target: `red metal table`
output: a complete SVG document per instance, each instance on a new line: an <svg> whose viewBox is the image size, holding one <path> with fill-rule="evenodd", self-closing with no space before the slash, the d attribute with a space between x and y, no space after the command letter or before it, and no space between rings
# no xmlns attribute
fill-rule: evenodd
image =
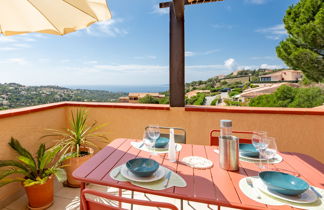
<svg viewBox="0 0 324 210"><path fill-rule="evenodd" d="M253 201L242 193L239 187L239 182L241 178L258 175L259 169L254 163L240 162L240 169L236 172L230 172L221 169L218 164L219 158L218 154L213 151L217 147L209 146L185 144L180 152L177 153L177 159L180 160L185 157L193 155L204 157L214 162L213 168L203 170L195 169L181 164L168 162L166 155L152 156L147 152L142 151L135 148L130 144L135 139L116 139L111 143L95 155L73 173L74 177L82 182L83 188L86 183L92 183L140 192L180 199L230 207L244 209L297 209L289 206L270 206ZM187 187L174 187L159 191L155 191L142 188L133 185L127 182L119 182L114 180L109 176L109 172L115 167L120 165L135 157L149 157L157 161L164 166L175 171L183 177L187 183ZM279 153L284 157L282 162L274 165L275 167L297 173L304 179L314 186L324 188L324 165L318 161L306 155L295 153Z"/></svg>

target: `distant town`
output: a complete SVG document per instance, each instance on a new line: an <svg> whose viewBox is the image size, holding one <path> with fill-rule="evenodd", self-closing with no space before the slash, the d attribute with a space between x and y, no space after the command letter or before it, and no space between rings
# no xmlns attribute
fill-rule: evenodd
<svg viewBox="0 0 324 210"><path fill-rule="evenodd" d="M195 81L186 84L186 104L191 105L231 106L249 106L272 107L309 107L307 108L322 106L324 102L324 84L318 83L313 83L303 76L301 71L289 69L278 69L274 70L264 69L256 70L239 70L227 75L219 75L204 81ZM127 103L138 103L165 104L169 103L169 92L163 92L161 93L130 93L126 96L120 97L118 102Z"/></svg>
<svg viewBox="0 0 324 210"><path fill-rule="evenodd" d="M193 105L224 106L245 106L268 107L323 107L324 99L324 83L313 83L304 77L301 71L289 69L278 69L276 70L262 69L257 70L238 70L226 75L218 75L205 81L194 81L186 84L186 105ZM0 84L0 110L64 101L103 102L135 103L158 104L169 104L169 92L133 92L114 92L102 90L70 89L57 86L26 86L15 83Z"/></svg>

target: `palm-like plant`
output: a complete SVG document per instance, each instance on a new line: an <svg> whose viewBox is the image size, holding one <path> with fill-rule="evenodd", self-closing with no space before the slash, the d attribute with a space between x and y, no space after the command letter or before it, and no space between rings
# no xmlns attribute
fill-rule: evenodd
<svg viewBox="0 0 324 210"><path fill-rule="evenodd" d="M56 146L61 148L63 154L70 154L74 157L78 157L89 154L81 150L79 148L85 147L89 147L95 149L99 149L96 142L108 143L107 138L103 135L97 132L106 125L102 124L103 125L97 125L97 121L88 126L87 123L87 114L86 110L78 109L75 115L72 111L72 119L70 123L71 128L68 128L64 130L48 129L51 133L42 137L42 138L47 137L52 137L56 138Z"/></svg>
<svg viewBox="0 0 324 210"><path fill-rule="evenodd" d="M46 149L44 144L41 144L38 149L36 157L34 157L20 144L18 140L11 138L9 144L11 148L17 152L19 156L16 158L19 160L0 160L0 168L7 167L5 170L0 171L0 187L13 182L23 182L25 187L30 186L36 184L42 184L46 182L50 176L54 174L57 178L61 182L66 180L66 176L65 172L61 163L66 160L69 156L63 156L57 157L61 149L60 147ZM20 175L15 177L9 175L14 175Z"/></svg>

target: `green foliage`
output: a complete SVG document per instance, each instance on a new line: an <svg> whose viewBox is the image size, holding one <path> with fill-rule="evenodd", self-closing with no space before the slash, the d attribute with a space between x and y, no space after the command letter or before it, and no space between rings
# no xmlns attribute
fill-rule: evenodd
<svg viewBox="0 0 324 210"><path fill-rule="evenodd" d="M221 98L220 97L216 97L211 103L211 106L215 106L216 104L221 103Z"/></svg>
<svg viewBox="0 0 324 210"><path fill-rule="evenodd" d="M108 143L106 136L97 132L106 125L102 124L103 125L97 125L97 121L87 126L87 116L88 116L86 111L82 109L78 109L75 115L72 111L72 118L70 122L70 128L66 128L65 130L47 129L51 133L40 138L52 137L56 138L55 141L57 141L55 148L61 148L61 152L65 155L65 154L69 154L73 156L78 157L82 156L80 148L88 147L98 149L97 142Z"/></svg>
<svg viewBox="0 0 324 210"><path fill-rule="evenodd" d="M156 98L150 95L148 95L144 96L145 97L139 99L139 103L148 104L159 104L159 100Z"/></svg>
<svg viewBox="0 0 324 210"><path fill-rule="evenodd" d="M19 84L13 83L7 83L3 84L0 84L0 110L37 105L65 101L83 101L87 102L91 101L102 102L108 102L117 101L119 97L126 95L128 93L117 92L113 92L101 90L94 90L74 89L64 88L56 86L24 86ZM1 103L2 100L7 102L4 104Z"/></svg>
<svg viewBox="0 0 324 210"><path fill-rule="evenodd" d="M225 99L224 101L227 106L242 106L243 105L242 102L238 101L234 101L229 99Z"/></svg>
<svg viewBox="0 0 324 210"><path fill-rule="evenodd" d="M248 106L259 107L287 107L306 108L310 108L322 105L324 102L324 91L318 87L304 88L294 88L284 85L280 86L273 94L266 95L262 95L251 99Z"/></svg>
<svg viewBox="0 0 324 210"><path fill-rule="evenodd" d="M323 0L301 0L295 5L290 7L286 12L284 19L285 27L288 32L289 36L286 40L282 41L276 49L278 56L289 66L295 69L299 69L311 80L318 82L323 81L324 77L324 26L324 4Z"/></svg>
<svg viewBox="0 0 324 210"><path fill-rule="evenodd" d="M160 98L159 100L159 104L169 104L170 102L169 101L169 97L163 97L165 98Z"/></svg>
<svg viewBox="0 0 324 210"><path fill-rule="evenodd" d="M202 93L198 93L197 95L190 98L186 98L186 104L193 105L204 105L205 101L205 99L206 95Z"/></svg>
<svg viewBox="0 0 324 210"><path fill-rule="evenodd" d="M45 145L41 144L38 149L36 157L34 157L20 144L18 140L11 138L9 145L19 156L16 158L19 160L0 160L0 167L6 167L6 169L0 172L0 187L13 182L23 182L25 186L30 186L36 184L41 184L45 183L50 176L54 174L58 179L60 181L66 181L66 175L64 171L61 167L61 163L68 158L59 155L60 150L62 149L61 147L53 148L46 150ZM13 178L12 175L17 175Z"/></svg>
<svg viewBox="0 0 324 210"><path fill-rule="evenodd" d="M204 105L205 103L205 99L206 95L204 94L198 94L198 98L197 99L193 104L194 105Z"/></svg>

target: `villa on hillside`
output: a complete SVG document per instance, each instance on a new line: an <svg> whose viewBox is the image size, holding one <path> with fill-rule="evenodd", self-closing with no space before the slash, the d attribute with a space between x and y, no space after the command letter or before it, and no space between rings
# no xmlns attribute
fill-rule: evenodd
<svg viewBox="0 0 324 210"><path fill-rule="evenodd" d="M287 85L293 87L297 87L300 85L293 83L278 83L274 84L267 84L263 86L260 86L256 88L246 89L248 90L242 91L244 92L233 97L236 99L236 100L244 102L248 99L249 99L262 95L272 94L274 92L282 85Z"/></svg>
<svg viewBox="0 0 324 210"><path fill-rule="evenodd" d="M186 97L189 98L190 98L197 95L199 93L210 93L210 90L195 90L191 91L185 94Z"/></svg>
<svg viewBox="0 0 324 210"><path fill-rule="evenodd" d="M119 97L119 102L124 103L138 103L140 99L146 96L147 95L151 96L155 98L164 98L165 96L165 95L158 93L129 93L128 96L124 97Z"/></svg>
<svg viewBox="0 0 324 210"><path fill-rule="evenodd" d="M286 70L277 72L271 74L263 75L259 77L261 82L274 81L297 81L301 79L303 75L301 71L297 70Z"/></svg>

